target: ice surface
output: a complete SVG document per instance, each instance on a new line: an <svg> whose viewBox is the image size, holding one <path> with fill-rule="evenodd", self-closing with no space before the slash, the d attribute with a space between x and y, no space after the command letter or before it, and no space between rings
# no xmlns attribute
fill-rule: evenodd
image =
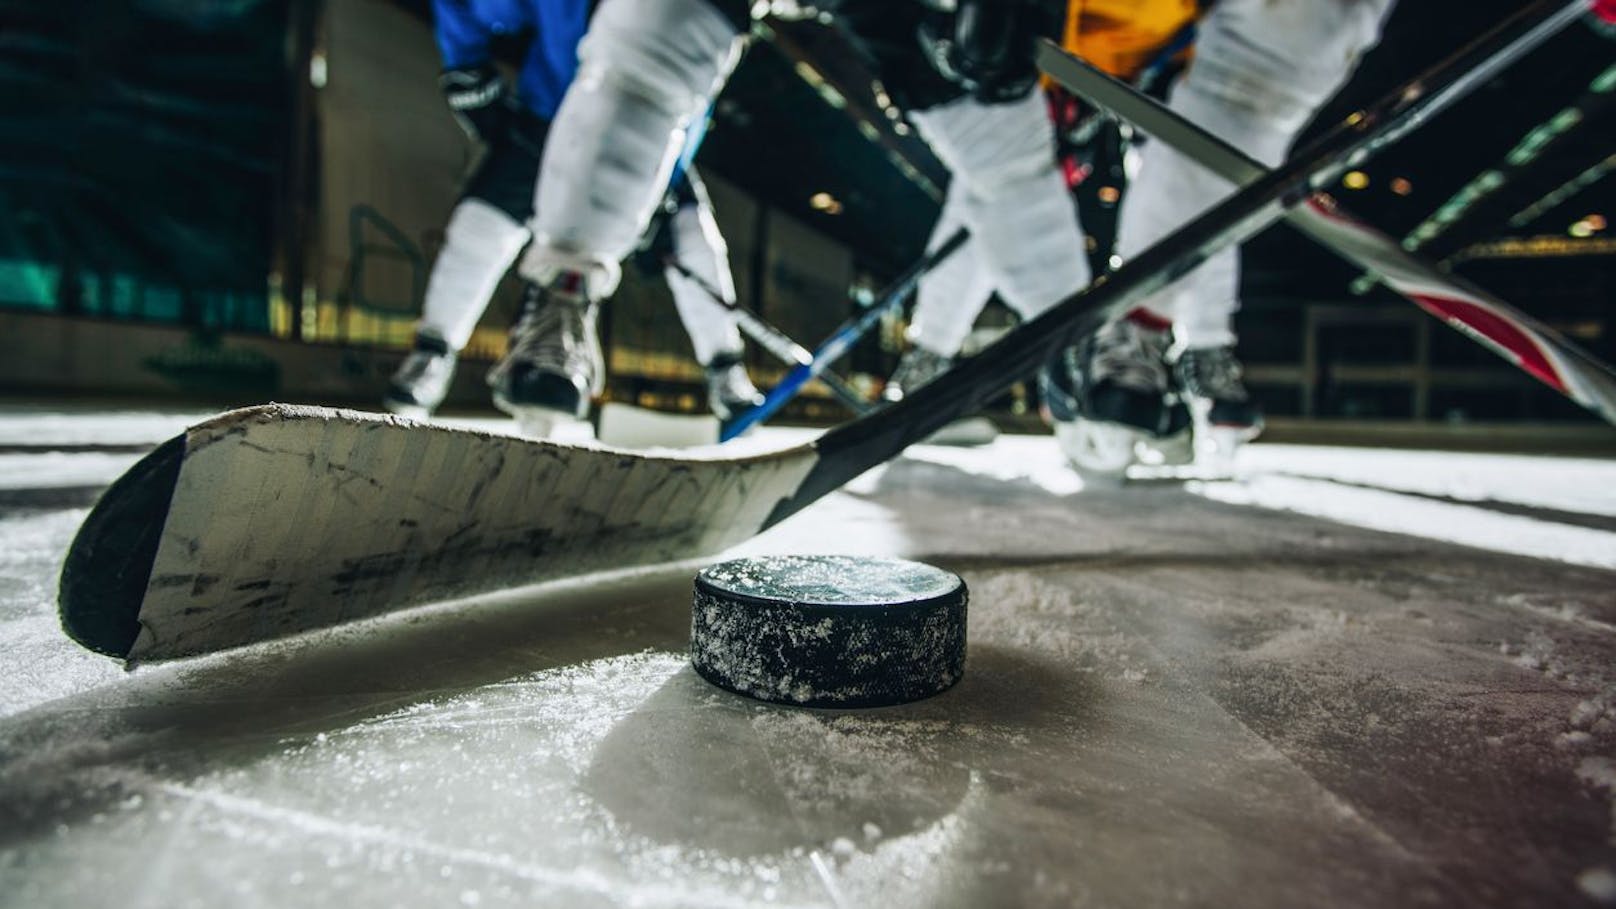
<svg viewBox="0 0 1616 909"><path fill-rule="evenodd" d="M1265 445L1250 446L1241 452L1240 467L1246 473L1276 472L1298 477L1317 477L1361 483L1386 489L1438 495L1464 501L1514 503L1591 514L1616 516L1616 463L1597 459L1445 452L1348 449L1317 446Z"/></svg>
<svg viewBox="0 0 1616 909"><path fill-rule="evenodd" d="M60 637L52 610L55 571L84 508L23 496L0 500L0 904L20 906L711 906L1576 905L1615 899L1616 572L1564 559L1549 545L1535 558L1515 552L1519 525L1486 524L1483 514L1587 533L1587 547L1616 541L1599 523L1616 464L1563 461L1588 494L1574 497L1552 461L1464 456L1468 487L1397 485L1415 475L1438 477L1433 456L1387 452L1370 471L1313 480L1349 496L1352 521L1416 512L1392 534L1302 513L1318 487L1260 485L1369 461L1358 452L1254 448L1252 492L1245 502L1219 501L1183 488L1083 489L1045 439L1011 437L972 451L919 447L731 554L837 552L910 556L961 573L972 590L969 663L962 682L938 697L899 708L848 712L792 710L755 703L704 684L685 663L692 566L491 597L249 651L126 673ZM788 444L798 437L761 433L748 444ZM26 487L62 483L41 471Z"/></svg>
<svg viewBox="0 0 1616 909"><path fill-rule="evenodd" d="M120 446L155 445L184 431L188 426L202 421L213 415L213 411L192 408L112 411L87 406L67 408L57 404L31 404L12 401L0 403L0 446L70 446L75 445Z"/></svg>

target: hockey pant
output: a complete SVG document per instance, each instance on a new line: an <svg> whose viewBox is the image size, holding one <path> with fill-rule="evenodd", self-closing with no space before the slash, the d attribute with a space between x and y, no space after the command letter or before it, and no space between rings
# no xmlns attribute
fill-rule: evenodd
<svg viewBox="0 0 1616 909"><path fill-rule="evenodd" d="M1362 54L1375 44L1393 0L1220 0L1201 24L1194 61L1170 96L1169 107L1270 167L1281 163L1293 140L1318 109L1348 79ZM1120 214L1118 253L1125 258L1135 255L1230 194L1234 187L1161 142L1150 142L1144 149L1137 181L1126 194ZM1232 317L1238 306L1239 276L1238 249L1228 249L1216 255L1176 283L1141 302L1141 307L1174 322L1180 342L1196 349L1234 344Z"/></svg>
<svg viewBox="0 0 1616 909"><path fill-rule="evenodd" d="M1019 101L989 106L968 97L912 115L922 134L954 174L943 211L929 241L932 248L943 243L960 225L970 230L970 241L922 278L909 340L945 357L956 355L978 314L994 291L1023 319L1032 318L1088 284L1090 275L1075 206L1055 165L1053 132L1042 93L1035 90Z"/></svg>

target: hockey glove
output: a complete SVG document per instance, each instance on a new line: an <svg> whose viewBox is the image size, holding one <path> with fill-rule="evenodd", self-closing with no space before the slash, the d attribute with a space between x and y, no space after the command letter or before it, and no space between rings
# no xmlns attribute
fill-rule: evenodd
<svg viewBox="0 0 1616 909"><path fill-rule="evenodd" d="M922 24L919 36L923 51L935 70L968 91L979 100L990 103L1012 100L1024 96L1036 82L1037 72L1032 60L1033 37L1027 15L1019 2L994 2L990 0L959 0L951 21L951 34L944 34L934 19Z"/></svg>
<svg viewBox="0 0 1616 909"><path fill-rule="evenodd" d="M489 142L499 135L504 126L507 112L504 102L506 91L504 79L493 66L485 64L477 67L449 69L441 73L439 81L455 119L473 141Z"/></svg>

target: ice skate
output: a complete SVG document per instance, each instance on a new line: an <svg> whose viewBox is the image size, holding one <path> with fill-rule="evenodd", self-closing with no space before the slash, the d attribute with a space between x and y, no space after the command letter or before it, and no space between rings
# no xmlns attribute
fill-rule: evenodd
<svg viewBox="0 0 1616 909"><path fill-rule="evenodd" d="M727 421L747 410L762 404L765 398L750 380L739 352L725 352L717 355L704 367L709 409L722 421Z"/></svg>
<svg viewBox="0 0 1616 909"><path fill-rule="evenodd" d="M1106 326L1088 338L1057 353L1039 374L1047 419L1052 423L1057 442L1073 467L1089 478L1118 483L1134 464L1160 464L1188 441L1190 422L1186 407L1169 398L1168 371L1164 359L1169 333L1125 319Z"/></svg>
<svg viewBox="0 0 1616 909"><path fill-rule="evenodd" d="M434 413L446 396L456 365L456 354L441 337L423 333L416 336L412 350L395 372L383 400L384 407L392 413L415 419L426 419Z"/></svg>
<svg viewBox="0 0 1616 909"><path fill-rule="evenodd" d="M1185 350L1175 363L1174 372L1180 388L1189 400L1195 417L1198 454L1214 466L1226 469L1230 467L1240 447L1260 434L1264 425L1262 410L1251 398L1243 383L1241 366L1231 346Z"/></svg>
<svg viewBox="0 0 1616 909"><path fill-rule="evenodd" d="M952 358L934 352L917 344L904 353L896 369L887 382L882 392L882 399L890 403L896 403L906 395L929 383L952 367Z"/></svg>
<svg viewBox="0 0 1616 909"><path fill-rule="evenodd" d="M558 421L583 419L587 415L591 399L603 390L605 374L604 359L596 326L599 305L582 293L582 281L576 273L563 273L544 287L528 285L519 318L511 329L509 352L487 375L495 405L515 418L525 434L540 436L548 434Z"/></svg>

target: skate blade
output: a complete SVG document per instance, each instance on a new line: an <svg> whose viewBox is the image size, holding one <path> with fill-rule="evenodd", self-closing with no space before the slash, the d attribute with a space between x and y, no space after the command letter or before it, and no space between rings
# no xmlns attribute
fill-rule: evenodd
<svg viewBox="0 0 1616 909"><path fill-rule="evenodd" d="M608 402L601 406L596 427L596 440L605 445L626 449L687 448L719 444L720 421L712 414L669 414L618 402Z"/></svg>
<svg viewBox="0 0 1616 909"><path fill-rule="evenodd" d="M1122 486L1127 469L1135 464L1140 441L1147 436L1140 430L1116 424L1080 421L1054 423L1054 433L1057 443L1070 465L1082 478L1086 486L1113 488Z"/></svg>
<svg viewBox="0 0 1616 909"><path fill-rule="evenodd" d="M1207 464L1198 462L1193 464L1156 466L1135 465L1127 470L1124 476L1124 486L1173 486L1196 482L1208 482L1217 483L1238 481L1239 477L1233 471L1231 465Z"/></svg>
<svg viewBox="0 0 1616 909"><path fill-rule="evenodd" d="M494 402L498 408L511 417L517 425L519 436L540 440L550 438L559 422L573 422L572 415L548 409L515 405L496 395Z"/></svg>
<svg viewBox="0 0 1616 909"><path fill-rule="evenodd" d="M1196 462L1197 456L1195 436L1192 430L1187 427L1181 432L1167 437L1144 436L1138 443L1136 454L1136 463L1149 468L1187 466Z"/></svg>
<svg viewBox="0 0 1616 909"><path fill-rule="evenodd" d="M1206 448L1212 453L1225 454L1231 457L1243 446L1258 437L1262 431L1262 426L1247 426L1212 424L1206 428Z"/></svg>

